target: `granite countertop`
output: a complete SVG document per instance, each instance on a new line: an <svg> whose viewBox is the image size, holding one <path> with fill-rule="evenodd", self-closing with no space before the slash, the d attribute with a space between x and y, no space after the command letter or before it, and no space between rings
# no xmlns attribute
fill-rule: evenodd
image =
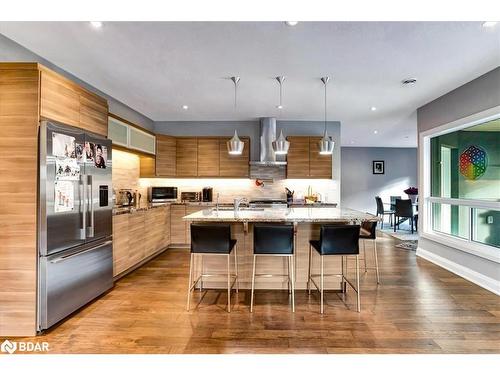
<svg viewBox="0 0 500 375"><path fill-rule="evenodd" d="M198 211L184 217L184 221L213 222L309 222L347 222L380 221L381 219L373 215L347 208L319 207L314 207L306 208L301 207L297 208L277 209L277 208L258 210L241 210L237 212L233 210L219 210L218 212L214 209L207 209Z"/></svg>
<svg viewBox="0 0 500 375"><path fill-rule="evenodd" d="M193 206L208 207L212 207L217 204L214 202L182 202L173 202L157 203L153 204L149 203L146 205L141 206L137 208L133 207L114 207L112 211L113 216L132 213L141 211L145 211L159 207L163 207L171 205L184 205ZM233 207L233 203L220 203L219 206L222 207Z"/></svg>

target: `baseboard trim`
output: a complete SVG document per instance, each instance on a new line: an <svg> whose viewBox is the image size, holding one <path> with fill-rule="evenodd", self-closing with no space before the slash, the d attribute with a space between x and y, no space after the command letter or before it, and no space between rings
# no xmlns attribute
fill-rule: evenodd
<svg viewBox="0 0 500 375"><path fill-rule="evenodd" d="M416 253L416 255L449 271L479 286L500 296L500 283L496 280L463 266L448 259L435 254L418 246Z"/></svg>

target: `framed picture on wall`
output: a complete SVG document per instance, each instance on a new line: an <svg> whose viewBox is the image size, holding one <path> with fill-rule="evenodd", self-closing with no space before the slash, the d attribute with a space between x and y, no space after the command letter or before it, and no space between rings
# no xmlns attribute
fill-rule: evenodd
<svg viewBox="0 0 500 375"><path fill-rule="evenodd" d="M373 174L384 174L385 172L385 162L382 160L377 160L372 162L372 168Z"/></svg>

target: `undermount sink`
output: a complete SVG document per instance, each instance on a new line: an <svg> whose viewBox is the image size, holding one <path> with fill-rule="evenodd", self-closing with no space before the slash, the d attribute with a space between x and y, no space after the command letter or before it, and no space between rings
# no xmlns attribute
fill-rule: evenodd
<svg viewBox="0 0 500 375"><path fill-rule="evenodd" d="M241 208L237 211L264 211L264 208L258 208L242 207L244 208ZM233 211L236 210L232 207L219 207L218 211ZM211 210L215 211L218 209L214 208Z"/></svg>

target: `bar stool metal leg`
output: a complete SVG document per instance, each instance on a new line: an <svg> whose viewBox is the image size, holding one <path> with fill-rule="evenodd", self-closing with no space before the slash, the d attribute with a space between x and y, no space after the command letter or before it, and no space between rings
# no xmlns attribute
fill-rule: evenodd
<svg viewBox="0 0 500 375"><path fill-rule="evenodd" d="M377 254L377 250L376 239L373 240L374 246L374 254L375 266L376 270L377 284L380 284L379 273L378 258Z"/></svg>
<svg viewBox="0 0 500 375"><path fill-rule="evenodd" d="M366 253L365 244L365 240L362 240L363 246L363 256L364 262L365 274L367 271L367 266Z"/></svg>
<svg viewBox="0 0 500 375"><path fill-rule="evenodd" d="M357 311L360 312L360 293L359 270L359 255L356 255L356 282L357 306Z"/></svg>
<svg viewBox="0 0 500 375"><path fill-rule="evenodd" d="M288 258L286 258L287 266L287 275L288 275L287 279L287 283L288 293L291 294L291 288L290 271L290 259Z"/></svg>
<svg viewBox="0 0 500 375"><path fill-rule="evenodd" d="M321 272L321 293L320 291L321 297L320 295L321 302L321 306L320 311L322 315L324 311L324 257L322 254L320 257L321 266L320 264Z"/></svg>
<svg viewBox="0 0 500 375"><path fill-rule="evenodd" d="M310 284L311 276L311 266L312 248L310 244L309 248L308 267L308 274L307 287L308 293L310 296L311 292Z"/></svg>
<svg viewBox="0 0 500 375"><path fill-rule="evenodd" d="M204 265L204 258L202 254L200 255L201 259L201 271L199 285L199 290L202 291L203 287L203 283Z"/></svg>
<svg viewBox="0 0 500 375"><path fill-rule="evenodd" d="M294 296L295 282L294 276L295 278L295 260L294 256L289 257L289 259L291 266L291 287L292 307L292 312L295 312L295 300Z"/></svg>
<svg viewBox="0 0 500 375"><path fill-rule="evenodd" d="M230 312L231 310L231 283L230 264L230 254L228 254L227 259L227 291L228 297L227 295L228 304L227 311Z"/></svg>
<svg viewBox="0 0 500 375"><path fill-rule="evenodd" d="M186 308L188 312L190 309L190 300L192 285L191 286L192 282L193 264L194 255L192 252L190 255L190 265L189 278L188 287L187 304Z"/></svg>
<svg viewBox="0 0 500 375"><path fill-rule="evenodd" d="M236 293L239 293L239 285L238 268L237 250L237 246L235 244L234 251L234 257L235 267L236 287Z"/></svg>
<svg viewBox="0 0 500 375"><path fill-rule="evenodd" d="M253 312L254 291L255 283L255 278L256 260L256 255L254 255L253 258L253 264L251 290L251 299L250 312Z"/></svg>

